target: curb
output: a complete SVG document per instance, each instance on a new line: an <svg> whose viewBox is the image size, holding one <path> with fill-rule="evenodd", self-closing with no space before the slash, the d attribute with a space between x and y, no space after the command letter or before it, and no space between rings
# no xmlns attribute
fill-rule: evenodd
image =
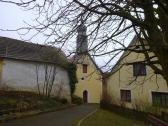
<svg viewBox="0 0 168 126"><path fill-rule="evenodd" d="M98 109L96 109L96 110L88 114L80 120L78 122L76 126L81 126L81 123L90 116L96 112L97 112Z"/></svg>
<svg viewBox="0 0 168 126"><path fill-rule="evenodd" d="M22 113L18 113L20 112L16 113L12 113L12 115L7 115L7 117L1 117L0 119L0 123L7 122L12 120L24 118L33 116L47 113L52 112L58 111L74 107L77 105L69 105L71 106L66 106L58 108L53 109L55 108L43 110L35 110L37 111L33 110L35 111L31 110L33 111L28 111L24 113L25 112Z"/></svg>

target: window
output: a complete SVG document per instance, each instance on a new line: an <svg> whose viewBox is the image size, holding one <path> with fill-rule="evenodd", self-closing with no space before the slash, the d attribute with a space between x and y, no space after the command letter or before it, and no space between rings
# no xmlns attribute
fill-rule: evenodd
<svg viewBox="0 0 168 126"><path fill-rule="evenodd" d="M152 97L153 105L158 106L163 106L168 107L168 93L164 92L152 92Z"/></svg>
<svg viewBox="0 0 168 126"><path fill-rule="evenodd" d="M121 101L131 102L131 91L129 90L120 90L121 97Z"/></svg>
<svg viewBox="0 0 168 126"><path fill-rule="evenodd" d="M83 64L83 73L87 73L87 65L85 64Z"/></svg>
<svg viewBox="0 0 168 126"><path fill-rule="evenodd" d="M133 66L133 75L136 76L145 76L146 74L146 65L142 63L134 63Z"/></svg>

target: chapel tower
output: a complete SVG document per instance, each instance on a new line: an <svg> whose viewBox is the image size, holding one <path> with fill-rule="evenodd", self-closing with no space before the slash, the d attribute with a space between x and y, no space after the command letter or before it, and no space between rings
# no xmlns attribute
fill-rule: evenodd
<svg viewBox="0 0 168 126"><path fill-rule="evenodd" d="M81 20L81 24L78 26L77 31L78 32L77 39L77 43L76 50L77 54L83 54L88 52L88 47L87 34L86 33L87 29L85 25L84 26L84 22L85 21Z"/></svg>
<svg viewBox="0 0 168 126"><path fill-rule="evenodd" d="M74 57L75 62L77 67L77 71L76 71L78 82L76 85L75 91L74 94L75 95L82 98L84 103L100 103L102 88L102 83L101 78L102 78L100 69L98 69L98 67L95 62L92 58L90 54L88 52L88 46L87 33L87 28L84 24L84 22L82 19L81 22L77 29L77 33L76 46L76 54Z"/></svg>

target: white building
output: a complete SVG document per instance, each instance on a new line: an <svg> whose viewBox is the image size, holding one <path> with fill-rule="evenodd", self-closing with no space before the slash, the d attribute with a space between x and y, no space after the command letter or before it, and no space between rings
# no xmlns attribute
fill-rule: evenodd
<svg viewBox="0 0 168 126"><path fill-rule="evenodd" d="M66 98L70 100L70 90L68 72L67 74L66 66L68 62L66 57L62 51L61 50L54 47L35 44L9 38L1 37L0 40L0 88L3 89L1 88L8 90L22 90L35 91L42 94L43 93Z"/></svg>

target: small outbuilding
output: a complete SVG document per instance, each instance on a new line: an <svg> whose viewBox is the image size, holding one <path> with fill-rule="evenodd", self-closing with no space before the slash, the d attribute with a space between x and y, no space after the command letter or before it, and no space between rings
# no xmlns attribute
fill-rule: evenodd
<svg viewBox="0 0 168 126"><path fill-rule="evenodd" d="M59 49L55 47L43 45L36 44L32 43L4 37L0 37L0 88L4 90L19 90L34 91L40 94L56 96L64 98L71 99L68 73L66 67L68 63L68 61L64 53Z"/></svg>

